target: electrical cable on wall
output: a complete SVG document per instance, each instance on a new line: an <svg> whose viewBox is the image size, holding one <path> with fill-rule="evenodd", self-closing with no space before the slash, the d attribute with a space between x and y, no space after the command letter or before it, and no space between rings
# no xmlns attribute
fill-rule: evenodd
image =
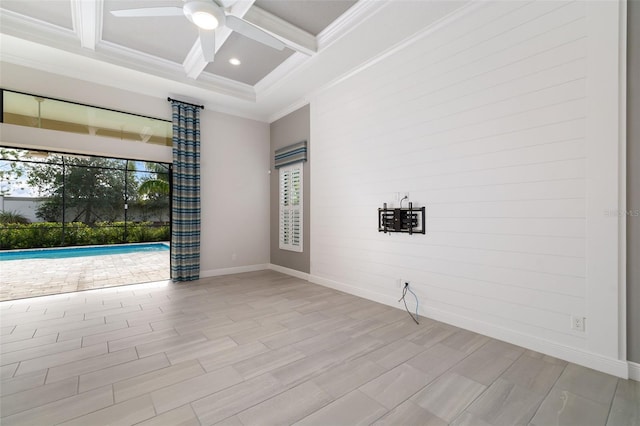
<svg viewBox="0 0 640 426"><path fill-rule="evenodd" d="M407 312L417 325L418 323L419 325L418 316L418 308L419 304L417 296L409 287L409 283L407 282L406 281L403 290L402 296L398 301L398 302L403 301L404 303L405 308ZM414 297L416 301L416 311L415 316L410 312L406 301L406 296L407 292L410 292Z"/></svg>

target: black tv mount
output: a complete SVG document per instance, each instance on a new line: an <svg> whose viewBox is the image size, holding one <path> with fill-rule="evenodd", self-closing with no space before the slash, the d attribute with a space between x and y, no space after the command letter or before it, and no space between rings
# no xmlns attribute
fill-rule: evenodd
<svg viewBox="0 0 640 426"><path fill-rule="evenodd" d="M386 233L398 233L419 234L425 234L425 207L414 208L410 201L408 208L387 208L387 203L383 203L383 208L378 208L378 231Z"/></svg>

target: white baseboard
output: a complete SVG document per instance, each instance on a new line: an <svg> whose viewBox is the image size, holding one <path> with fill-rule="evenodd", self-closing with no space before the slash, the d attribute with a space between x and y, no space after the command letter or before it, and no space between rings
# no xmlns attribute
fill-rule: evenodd
<svg viewBox="0 0 640 426"><path fill-rule="evenodd" d="M309 280L313 283L317 284L347 293L383 304L398 308L397 299L387 295L352 286L332 280L312 275L310 275Z"/></svg>
<svg viewBox="0 0 640 426"><path fill-rule="evenodd" d="M235 274L247 272L251 272L269 269L269 264L257 264L255 265L250 265L235 267L210 270L200 272L200 278L202 278L218 276Z"/></svg>
<svg viewBox="0 0 640 426"><path fill-rule="evenodd" d="M623 378L628 378L640 381L640 364L604 357L600 355L552 342L522 333L451 313L430 307L427 314L422 306L419 313L422 316L443 322L532 350L546 354L577 364ZM340 291L400 309L395 297L305 273L300 271L273 264L255 265L247 267L222 269L213 272L226 271L215 275L219 275L268 269L289 275Z"/></svg>
<svg viewBox="0 0 640 426"><path fill-rule="evenodd" d="M500 327L456 314L428 307L426 312L423 304L418 312L422 316L446 323L532 350L626 379L632 374L630 370L634 369L633 374L640 376L640 365L636 364L632 369L631 363L606 357L579 349L566 346L512 330ZM310 275L309 281L321 285L361 297L397 308L401 308L394 297L316 276Z"/></svg>
<svg viewBox="0 0 640 426"><path fill-rule="evenodd" d="M628 363L629 369L629 379L640 381L640 364L629 361Z"/></svg>
<svg viewBox="0 0 640 426"><path fill-rule="evenodd" d="M300 271L274 264L268 264L268 269L278 272L282 273L299 278L305 280L309 281L310 275L306 273Z"/></svg>

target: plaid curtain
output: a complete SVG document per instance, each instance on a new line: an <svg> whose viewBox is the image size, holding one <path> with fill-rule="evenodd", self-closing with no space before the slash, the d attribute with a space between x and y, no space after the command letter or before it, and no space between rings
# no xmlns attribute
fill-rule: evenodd
<svg viewBox="0 0 640 426"><path fill-rule="evenodd" d="M171 100L172 104L173 140L172 218L171 239L171 277L173 281L189 281L198 279L200 270L200 123L199 118L200 110L198 106Z"/></svg>

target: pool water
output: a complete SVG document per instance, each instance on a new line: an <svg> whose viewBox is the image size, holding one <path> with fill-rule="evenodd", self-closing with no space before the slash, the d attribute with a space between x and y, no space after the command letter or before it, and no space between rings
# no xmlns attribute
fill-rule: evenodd
<svg viewBox="0 0 640 426"><path fill-rule="evenodd" d="M53 259L77 257L94 256L122 254L156 251L169 251L169 245L162 243L151 243L147 244L131 244L99 246L58 248L20 250L0 251L0 261L28 259Z"/></svg>

